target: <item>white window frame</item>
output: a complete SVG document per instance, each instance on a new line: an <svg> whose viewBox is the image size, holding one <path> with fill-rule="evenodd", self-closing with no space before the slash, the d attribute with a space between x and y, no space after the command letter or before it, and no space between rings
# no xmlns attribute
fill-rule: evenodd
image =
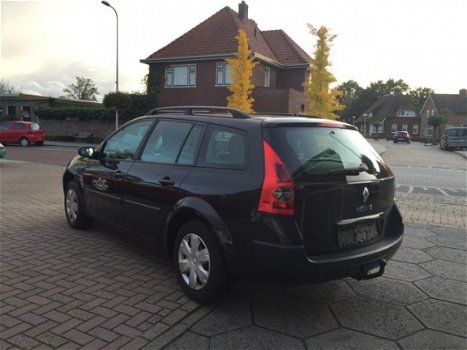
<svg viewBox="0 0 467 350"><path fill-rule="evenodd" d="M402 131L408 131L408 124L402 124Z"/></svg>
<svg viewBox="0 0 467 350"><path fill-rule="evenodd" d="M413 124L412 127L412 134L414 135L418 135L419 131L419 125L417 124Z"/></svg>
<svg viewBox="0 0 467 350"><path fill-rule="evenodd" d="M391 133L393 133L397 132L397 124L392 124L391 127Z"/></svg>
<svg viewBox="0 0 467 350"><path fill-rule="evenodd" d="M264 69L264 87L270 87L271 74L271 70L270 68L265 66Z"/></svg>
<svg viewBox="0 0 467 350"><path fill-rule="evenodd" d="M165 73L165 88L177 88L196 87L196 64L187 64L185 65L170 65L166 66ZM179 69L186 68L186 73L181 75L182 76L177 77L177 71L181 72ZM176 84L176 78L183 79L181 83Z"/></svg>
<svg viewBox="0 0 467 350"><path fill-rule="evenodd" d="M232 84L232 80L230 75L231 67L228 63L224 62L217 62L216 65L215 86L219 86L220 87L224 86L228 86Z"/></svg>

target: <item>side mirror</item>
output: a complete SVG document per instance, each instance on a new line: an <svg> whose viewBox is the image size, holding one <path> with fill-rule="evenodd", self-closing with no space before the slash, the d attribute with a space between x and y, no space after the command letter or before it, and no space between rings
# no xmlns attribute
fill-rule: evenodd
<svg viewBox="0 0 467 350"><path fill-rule="evenodd" d="M83 146L78 149L78 153L81 157L88 158L93 158L93 156L95 153L95 148L93 147L87 146Z"/></svg>

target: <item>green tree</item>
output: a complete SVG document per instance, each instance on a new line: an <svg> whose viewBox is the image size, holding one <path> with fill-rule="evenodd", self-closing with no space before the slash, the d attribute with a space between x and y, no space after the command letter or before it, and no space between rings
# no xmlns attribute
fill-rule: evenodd
<svg viewBox="0 0 467 350"><path fill-rule="evenodd" d="M76 77L76 84L70 84L68 88L63 89L63 92L65 92L69 98L80 100L96 101L96 95L99 94L98 90L94 83L91 79L82 77Z"/></svg>
<svg viewBox="0 0 467 350"><path fill-rule="evenodd" d="M227 97L228 107L237 108L245 112L249 113L253 112L252 103L253 105L254 99L250 96L255 86L250 82L253 74L253 69L257 63L254 59L252 51L248 46L248 38L246 32L240 29L236 38L238 42L238 48L235 56L236 57L224 60L231 66L229 72L232 82L228 89L232 94Z"/></svg>
<svg viewBox="0 0 467 350"><path fill-rule="evenodd" d="M121 92L113 92L115 93L110 93L104 96L103 103L105 107L117 109L121 111L129 111L131 108L132 104L132 100L131 96L127 93Z"/></svg>
<svg viewBox="0 0 467 350"><path fill-rule="evenodd" d="M432 133L433 140L438 138L439 136L439 131L449 120L452 114L452 112L448 109L443 109L438 113L433 115L428 118L428 125L433 127L433 135Z"/></svg>
<svg viewBox="0 0 467 350"><path fill-rule="evenodd" d="M338 97L341 93L336 89L331 89L329 85L337 80L328 69L331 64L329 58L332 41L338 36L330 34L329 29L322 25L319 29L308 24L309 29L311 34L317 37L317 41L315 48L314 57L311 62L308 70L308 74L307 78L303 84L307 103L307 112L317 116L333 119L337 119L338 115L334 113L345 108L338 102Z"/></svg>
<svg viewBox="0 0 467 350"><path fill-rule="evenodd" d="M10 82L3 79L0 79L0 94L11 94L16 92L16 88L12 85L11 86Z"/></svg>
<svg viewBox="0 0 467 350"><path fill-rule="evenodd" d="M358 117L361 113L356 102L364 89L354 80L349 80L337 86L336 89L341 92L340 96L338 97L338 101L345 106L343 110L338 113L343 121L351 123L353 122L353 116Z"/></svg>
<svg viewBox="0 0 467 350"><path fill-rule="evenodd" d="M434 94L434 90L430 88L424 87L419 87L414 89L410 90L408 94L412 101L417 107L418 108L417 112L418 112L422 109L425 102L429 95Z"/></svg>

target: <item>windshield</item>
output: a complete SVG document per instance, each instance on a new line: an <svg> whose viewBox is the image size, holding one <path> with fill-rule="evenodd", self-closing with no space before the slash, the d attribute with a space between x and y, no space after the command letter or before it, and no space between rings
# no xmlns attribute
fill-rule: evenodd
<svg viewBox="0 0 467 350"><path fill-rule="evenodd" d="M305 179L310 176L329 175L357 175L364 173L383 177L390 176L381 158L370 144L356 130L327 127L279 127L266 129L266 138L284 162L294 178Z"/></svg>

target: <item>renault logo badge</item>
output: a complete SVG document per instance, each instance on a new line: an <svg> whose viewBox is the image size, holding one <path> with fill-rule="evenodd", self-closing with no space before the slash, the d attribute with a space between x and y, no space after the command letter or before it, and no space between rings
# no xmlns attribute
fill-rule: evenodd
<svg viewBox="0 0 467 350"><path fill-rule="evenodd" d="M365 187L362 193L363 199L363 201L365 204L368 199L370 194L368 189L369 188Z"/></svg>

